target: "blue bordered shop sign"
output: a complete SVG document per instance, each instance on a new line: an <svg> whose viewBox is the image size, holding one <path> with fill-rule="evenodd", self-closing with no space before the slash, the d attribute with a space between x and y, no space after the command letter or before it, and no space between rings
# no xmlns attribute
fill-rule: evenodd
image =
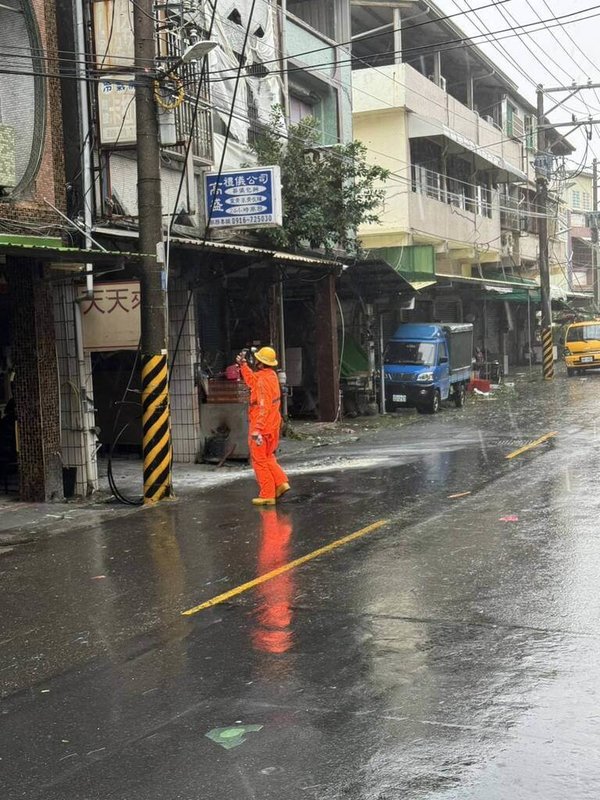
<svg viewBox="0 0 600 800"><path fill-rule="evenodd" d="M249 228L282 226L281 186L280 169L277 165L268 167L259 167L223 172L219 175L215 173L205 174L205 195L206 217L212 227L242 227Z"/></svg>

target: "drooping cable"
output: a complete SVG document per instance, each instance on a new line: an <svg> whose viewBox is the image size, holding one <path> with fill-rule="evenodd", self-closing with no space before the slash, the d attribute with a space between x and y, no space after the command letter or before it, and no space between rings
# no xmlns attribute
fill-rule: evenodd
<svg viewBox="0 0 600 800"><path fill-rule="evenodd" d="M231 133L231 127L234 116L236 98L245 63L246 51L250 33L250 28L257 0L253 0L249 13L242 47L239 57L239 62L230 109L219 166L216 178L217 187L223 171L228 143ZM180 343L186 323L194 293L190 291L183 315L177 339L170 366L169 383L171 381ZM208 211L204 235L200 245L201 249L205 246L209 236L211 221L217 195L215 191ZM216 12L218 0L214 4L211 26ZM173 214L169 228L171 230L174 218ZM180 191L183 183L183 177L180 181ZM190 136L194 133L192 128Z"/></svg>

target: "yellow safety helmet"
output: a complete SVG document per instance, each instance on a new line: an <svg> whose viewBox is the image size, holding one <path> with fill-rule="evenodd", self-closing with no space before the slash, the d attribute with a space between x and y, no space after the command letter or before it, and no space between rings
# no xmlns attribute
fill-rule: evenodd
<svg viewBox="0 0 600 800"><path fill-rule="evenodd" d="M268 366L272 367L276 367L278 363L275 350L271 347L266 346L259 349L254 355L255 359L260 362Z"/></svg>

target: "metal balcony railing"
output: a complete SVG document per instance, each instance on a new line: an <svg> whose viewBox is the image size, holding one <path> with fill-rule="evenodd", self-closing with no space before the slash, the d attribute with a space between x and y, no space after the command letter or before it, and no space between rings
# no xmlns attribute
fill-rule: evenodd
<svg viewBox="0 0 600 800"><path fill-rule="evenodd" d="M505 195L500 195L500 208L501 228L505 230L520 231L521 227L521 211L517 198L509 197Z"/></svg>
<svg viewBox="0 0 600 800"><path fill-rule="evenodd" d="M414 163L411 167L412 183L412 191L470 213L491 218L493 214L494 199L496 192L483 185L471 184L449 175L441 174Z"/></svg>

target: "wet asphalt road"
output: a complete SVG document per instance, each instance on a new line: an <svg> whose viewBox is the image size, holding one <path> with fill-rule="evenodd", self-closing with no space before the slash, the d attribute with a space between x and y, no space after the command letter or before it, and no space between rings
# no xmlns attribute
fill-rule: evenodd
<svg viewBox="0 0 600 800"><path fill-rule="evenodd" d="M401 430L380 432L373 442L320 450L311 468L292 463L294 494L275 511L258 511L247 504L254 485L244 480L182 501L19 548L0 559L1 618L0 623L0 783L2 800L209 800L233 797L261 800L419 800L596 799L600 793L600 529L598 517L600 374L583 379L558 379L553 387L523 386L518 393L421 420ZM383 518L390 522L375 532L196 615L184 618L180 612ZM504 455L551 430L558 438L508 462Z"/></svg>

